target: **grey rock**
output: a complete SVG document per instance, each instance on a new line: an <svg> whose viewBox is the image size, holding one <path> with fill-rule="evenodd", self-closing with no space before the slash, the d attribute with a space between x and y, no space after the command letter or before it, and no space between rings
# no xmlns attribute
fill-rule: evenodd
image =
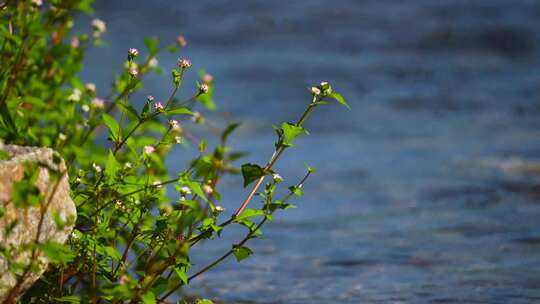
<svg viewBox="0 0 540 304"><path fill-rule="evenodd" d="M0 243L2 247L7 248L9 253L7 257L0 255L0 302L11 303L20 297L46 270L48 263L47 257L41 251L31 249L33 244L54 241L64 243L71 233L76 216L76 207L70 196L70 191L65 163L61 157L51 149L47 148L17 146L13 145L3 145L0 141L0 150L8 151L9 157L0 161L0 207L4 213L0 218ZM42 196L40 203L27 207L16 207L13 198L13 185L24 178L25 164L29 163L40 164L33 170L39 170L36 185ZM37 262L38 267L22 276L30 261ZM54 220L54 215L68 223L62 229L58 228ZM6 229L15 219L17 223L8 234ZM51 176L54 171L59 172L61 177L55 179ZM14 267L18 263L24 267Z"/></svg>

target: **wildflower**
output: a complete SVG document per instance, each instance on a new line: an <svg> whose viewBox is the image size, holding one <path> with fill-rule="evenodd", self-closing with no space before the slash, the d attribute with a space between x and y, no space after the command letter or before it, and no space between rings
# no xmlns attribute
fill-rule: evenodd
<svg viewBox="0 0 540 304"><path fill-rule="evenodd" d="M178 66L183 69L187 69L191 67L192 65L192 64L189 60L185 58L180 58L182 59L178 59Z"/></svg>
<svg viewBox="0 0 540 304"><path fill-rule="evenodd" d="M158 63L159 63L157 59L154 57L149 60L148 65L151 68L156 68L158 67Z"/></svg>
<svg viewBox="0 0 540 304"><path fill-rule="evenodd" d="M321 94L321 90L319 88L315 87L311 87L310 90L313 95L319 95Z"/></svg>
<svg viewBox="0 0 540 304"><path fill-rule="evenodd" d="M208 93L209 89L209 86L205 83L201 84L200 83L199 90L199 94L204 94Z"/></svg>
<svg viewBox="0 0 540 304"><path fill-rule="evenodd" d="M203 75L201 79L203 82L203 83L207 84L211 84L213 81L213 76L210 74L207 73Z"/></svg>
<svg viewBox="0 0 540 304"><path fill-rule="evenodd" d="M210 185L206 184L202 186L202 189L205 194L209 195L213 193L213 189Z"/></svg>
<svg viewBox="0 0 540 304"><path fill-rule="evenodd" d="M154 105L154 107L156 110L161 112L164 111L164 107L161 102L155 102Z"/></svg>
<svg viewBox="0 0 540 304"><path fill-rule="evenodd" d="M149 102L153 102L154 101L154 97L152 95L148 95L147 97L147 101Z"/></svg>
<svg viewBox="0 0 540 304"><path fill-rule="evenodd" d="M144 153L148 154L148 155L153 153L155 151L155 147L148 145L146 146L144 146Z"/></svg>
<svg viewBox="0 0 540 304"><path fill-rule="evenodd" d="M128 69L128 72L130 76L135 77L138 75L138 71L136 67L132 67Z"/></svg>
<svg viewBox="0 0 540 304"><path fill-rule="evenodd" d="M329 83L324 81L320 83L320 87L324 95L328 95L332 93L332 89Z"/></svg>
<svg viewBox="0 0 540 304"><path fill-rule="evenodd" d="M126 162L124 165L125 168L127 169L131 169L132 167L132 163L130 162Z"/></svg>
<svg viewBox="0 0 540 304"><path fill-rule="evenodd" d="M181 130L179 122L177 120L171 119L172 120L168 120L168 123L172 130L177 131Z"/></svg>
<svg viewBox="0 0 540 304"><path fill-rule="evenodd" d="M184 36L183 35L179 35L176 40L177 44L181 47L183 48L184 47L187 45L187 42Z"/></svg>
<svg viewBox="0 0 540 304"><path fill-rule="evenodd" d="M277 183L282 182L283 180L283 179L279 174L275 173L274 173L272 177L273 177L273 180Z"/></svg>
<svg viewBox="0 0 540 304"><path fill-rule="evenodd" d="M61 141L65 141L67 138L67 136L63 133L59 133L58 135L58 139Z"/></svg>
<svg viewBox="0 0 540 304"><path fill-rule="evenodd" d="M93 101L91 103L93 107L98 108L104 108L105 101L102 99L97 97L91 100Z"/></svg>
<svg viewBox="0 0 540 304"><path fill-rule="evenodd" d="M85 104L81 106L82 111L85 112L89 112L90 108L87 104Z"/></svg>
<svg viewBox="0 0 540 304"><path fill-rule="evenodd" d="M79 37L72 37L72 38L70 42L70 46L73 48L79 48L80 44L80 42L78 38Z"/></svg>
<svg viewBox="0 0 540 304"><path fill-rule="evenodd" d="M106 25L104 21L96 18L91 22L94 31L93 32L93 36L95 39L99 39L101 36L106 30Z"/></svg>
<svg viewBox="0 0 540 304"><path fill-rule="evenodd" d="M98 165L97 166L94 162L92 165L93 169L97 172L95 173L100 173L102 172L102 168Z"/></svg>
<svg viewBox="0 0 540 304"><path fill-rule="evenodd" d="M129 48L128 53L128 58L131 59L132 59L138 56L139 52L138 49L134 48Z"/></svg>
<svg viewBox="0 0 540 304"><path fill-rule="evenodd" d="M158 180L157 180L153 182L152 185L157 188L163 188L162 182Z"/></svg>
<svg viewBox="0 0 540 304"><path fill-rule="evenodd" d="M96 85L93 83L87 83L85 86L86 90L87 90L92 93L95 93L96 91Z"/></svg>
<svg viewBox="0 0 540 304"><path fill-rule="evenodd" d="M224 210L225 212L225 208L222 208L224 207L217 205L219 206L215 206L215 210L219 213L223 212Z"/></svg>
<svg viewBox="0 0 540 304"><path fill-rule="evenodd" d="M115 200L117 201L115 202L118 209L123 210L125 210L125 203L124 205L123 201L119 200Z"/></svg>
<svg viewBox="0 0 540 304"><path fill-rule="evenodd" d="M80 100L82 93L78 88L74 88L72 93L68 96L68 100L76 102Z"/></svg>
<svg viewBox="0 0 540 304"><path fill-rule="evenodd" d="M180 136L175 136L175 143L177 144L181 144L182 140L182 137Z"/></svg>
<svg viewBox="0 0 540 304"><path fill-rule="evenodd" d="M190 188L185 186L181 187L179 191L182 196L183 197L184 197L191 194L192 193Z"/></svg>
<svg viewBox="0 0 540 304"><path fill-rule="evenodd" d="M75 179L76 183L81 183L82 179L79 177L78 177Z"/></svg>

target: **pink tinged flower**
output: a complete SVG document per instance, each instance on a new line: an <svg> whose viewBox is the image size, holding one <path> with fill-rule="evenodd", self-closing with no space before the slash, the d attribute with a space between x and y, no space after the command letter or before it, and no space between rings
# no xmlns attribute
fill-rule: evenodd
<svg viewBox="0 0 540 304"><path fill-rule="evenodd" d="M154 101L154 97L152 95L148 95L147 98L147 99L149 102L153 102Z"/></svg>
<svg viewBox="0 0 540 304"><path fill-rule="evenodd" d="M202 186L202 189L205 194L209 195L213 193L213 188L209 185L206 184Z"/></svg>
<svg viewBox="0 0 540 304"><path fill-rule="evenodd" d="M191 67L192 65L192 64L189 60L185 58L182 58L178 60L178 66L183 69L187 69Z"/></svg>
<svg viewBox="0 0 540 304"><path fill-rule="evenodd" d="M150 155L148 154L152 154L155 150L155 147L148 145L146 146L144 146L144 153Z"/></svg>
<svg viewBox="0 0 540 304"><path fill-rule="evenodd" d="M156 110L161 112L164 111L164 107L161 102L155 102L154 105L154 107Z"/></svg>
<svg viewBox="0 0 540 304"><path fill-rule="evenodd" d="M209 86L205 83L204 83L199 86L199 92L200 94L204 94L208 93L209 89Z"/></svg>
<svg viewBox="0 0 540 304"><path fill-rule="evenodd" d="M213 76L210 74L207 73L203 75L202 78L203 83L207 84L211 84L213 81Z"/></svg>
<svg viewBox="0 0 540 304"><path fill-rule="evenodd" d="M129 48L128 52L128 56L133 57L137 57L139 53L138 49L134 48Z"/></svg>
<svg viewBox="0 0 540 304"><path fill-rule="evenodd" d="M70 42L70 46L73 48L79 48L80 44L80 42L78 38L79 37L73 37Z"/></svg>
<svg viewBox="0 0 540 304"><path fill-rule="evenodd" d="M321 94L321 90L319 88L315 87L311 87L310 90L313 95L319 95Z"/></svg>
<svg viewBox="0 0 540 304"><path fill-rule="evenodd" d="M102 99L97 97L92 100L92 106L96 108L104 108L105 101Z"/></svg>
<svg viewBox="0 0 540 304"><path fill-rule="evenodd" d="M187 42L184 36L183 35L179 35L176 40L177 44L181 47L183 48L184 47L187 45Z"/></svg>

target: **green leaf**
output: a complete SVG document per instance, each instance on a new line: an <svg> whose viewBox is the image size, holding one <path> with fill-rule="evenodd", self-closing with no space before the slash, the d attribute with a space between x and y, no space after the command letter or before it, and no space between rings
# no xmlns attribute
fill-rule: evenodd
<svg viewBox="0 0 540 304"><path fill-rule="evenodd" d="M345 107L350 110L350 107L342 96L342 95L336 92L334 92L330 94L329 93L328 97L334 99L344 106Z"/></svg>
<svg viewBox="0 0 540 304"><path fill-rule="evenodd" d="M152 56L158 53L159 51L158 47L159 43L159 38L155 37L145 37L144 39L144 43L147 47L149 51L150 55L152 55Z"/></svg>
<svg viewBox="0 0 540 304"><path fill-rule="evenodd" d="M188 284L188 278L185 272L180 269L177 267L174 268L174 269L176 273L182 282L186 285Z"/></svg>
<svg viewBox="0 0 540 304"><path fill-rule="evenodd" d="M183 107L179 107L181 108L170 109L172 110L167 110L165 113L165 115L169 116L172 115L193 115L193 112L187 108Z"/></svg>
<svg viewBox="0 0 540 304"><path fill-rule="evenodd" d="M239 220L241 220L253 217L262 216L266 215L265 214L263 210L255 209L247 209L245 210L234 219Z"/></svg>
<svg viewBox="0 0 540 304"><path fill-rule="evenodd" d="M172 77L173 79L173 83L177 86L181 83L182 77L182 73L176 69L173 69L171 72Z"/></svg>
<svg viewBox="0 0 540 304"><path fill-rule="evenodd" d="M137 112L133 106L125 102L120 101L116 103L127 113L130 114L135 117L137 118L141 118L140 117Z"/></svg>
<svg viewBox="0 0 540 304"><path fill-rule="evenodd" d="M303 189L302 191L301 187L297 186L292 186L288 188L292 193L299 197L301 197L303 194Z"/></svg>
<svg viewBox="0 0 540 304"><path fill-rule="evenodd" d="M110 149L109 152L108 157L105 169L105 175L110 178L114 177L118 171L120 167L120 165L117 161L114 155Z"/></svg>
<svg viewBox="0 0 540 304"><path fill-rule="evenodd" d="M8 152L4 150L0 150L0 160L9 160L11 158Z"/></svg>
<svg viewBox="0 0 540 304"><path fill-rule="evenodd" d="M104 124L108 127L110 131L113 138L114 139L118 139L119 137L120 131L120 127L118 123L115 118L108 114L104 113L102 116Z"/></svg>
<svg viewBox="0 0 540 304"><path fill-rule="evenodd" d="M150 291L146 293L142 298L144 304L155 304L156 302L156 298L153 292L151 291Z"/></svg>
<svg viewBox="0 0 540 304"><path fill-rule="evenodd" d="M214 304L214 302L210 301L212 300L204 299L199 299L194 303L197 304Z"/></svg>
<svg viewBox="0 0 540 304"><path fill-rule="evenodd" d="M54 300L59 302L74 303L80 303L80 297L76 296L62 296L64 297L56 298Z"/></svg>
<svg viewBox="0 0 540 304"><path fill-rule="evenodd" d="M65 264L71 262L75 257L68 247L58 242L54 241L49 241L40 245L40 247L43 252L52 263L59 264Z"/></svg>
<svg viewBox="0 0 540 304"><path fill-rule="evenodd" d="M225 130L223 132L221 136L221 138L222 142L226 142L231 133L239 126L240 126L240 123L231 123L233 124L229 124Z"/></svg>
<svg viewBox="0 0 540 304"><path fill-rule="evenodd" d="M246 163L241 166L241 169L244 180L244 187L245 187L254 181L265 175L265 173L264 169L257 165L256 164Z"/></svg>
<svg viewBox="0 0 540 304"><path fill-rule="evenodd" d="M296 137L297 137L302 134L307 134L307 131L303 128L299 126L297 126L293 124L287 123L282 123L281 127L283 131L284 138L284 142L283 143L287 145L292 145L292 144Z"/></svg>
<svg viewBox="0 0 540 304"><path fill-rule="evenodd" d="M239 262L245 259L250 256L253 252L250 248L243 246L241 246L233 245L233 253L237 260Z"/></svg>

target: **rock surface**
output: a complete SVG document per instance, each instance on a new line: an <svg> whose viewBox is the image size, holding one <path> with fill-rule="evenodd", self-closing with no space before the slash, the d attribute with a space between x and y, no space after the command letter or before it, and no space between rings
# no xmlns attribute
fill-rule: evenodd
<svg viewBox="0 0 540 304"><path fill-rule="evenodd" d="M42 252L38 251L33 252L29 247L37 241L41 243L52 241L64 243L71 232L76 214L75 204L69 196L70 192L65 162L50 148L27 147L11 145L3 145L0 141L0 150L6 151L9 156L0 161L0 207L3 214L0 218L0 243L2 247L7 248L9 253L7 258L0 255L0 302L10 303L22 295L40 276L47 268L48 260ZM29 207L17 207L14 202L13 195L13 185L24 178L25 164L38 164L34 169L39 171L35 184L41 195L41 201ZM39 271L27 271L23 279L19 279L31 259L33 253L34 261L38 261ZM68 223L62 229L58 228L54 220L55 216ZM11 232L7 233L6 228L10 226L16 219L17 223ZM54 179L51 175L55 171L59 173L59 178ZM23 267L14 268L15 263L22 263Z"/></svg>

